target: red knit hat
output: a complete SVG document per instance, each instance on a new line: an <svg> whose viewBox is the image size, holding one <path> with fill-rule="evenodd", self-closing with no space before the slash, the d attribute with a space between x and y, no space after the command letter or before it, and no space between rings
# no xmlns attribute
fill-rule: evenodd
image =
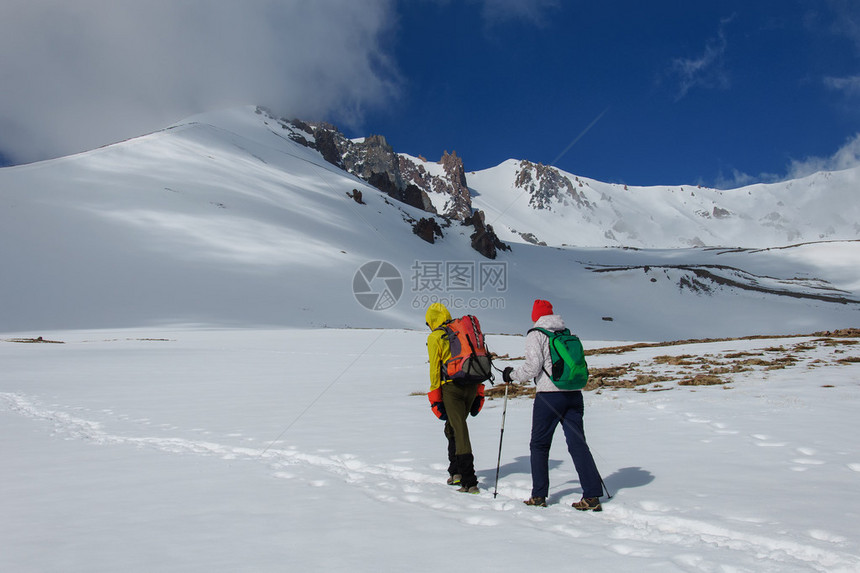
<svg viewBox="0 0 860 573"><path fill-rule="evenodd" d="M534 303L532 313L532 321L536 322L540 317L553 314L553 309L551 304L549 301L537 299Z"/></svg>

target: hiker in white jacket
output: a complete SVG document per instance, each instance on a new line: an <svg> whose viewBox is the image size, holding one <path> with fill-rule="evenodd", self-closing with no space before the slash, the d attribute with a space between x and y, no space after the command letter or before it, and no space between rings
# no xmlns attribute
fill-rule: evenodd
<svg viewBox="0 0 860 573"><path fill-rule="evenodd" d="M573 503L573 507L579 510L602 511L599 498L603 495L602 481L585 438L583 420L584 409L582 392L578 390L563 390L557 387L549 374L553 369L547 335L533 330L527 334L525 348L525 363L517 368L507 367L502 374L506 383L514 381L526 382L534 380L536 384L536 394L534 402L530 446L530 459L533 486L530 499L523 501L527 505L545 507L549 488L549 453L554 432L558 424L562 424L568 448L578 474L583 496L580 501ZM566 328L561 315L554 314L551 303L544 300L536 300L533 305L532 318L535 327L555 331Z"/></svg>
<svg viewBox="0 0 860 573"><path fill-rule="evenodd" d="M525 363L511 373L512 380L535 381L537 392L557 392L561 391L553 382L548 373L552 371L552 364L546 336L537 330L527 333L525 345ZM546 314L538 318L535 322L533 328L542 328L552 331L557 331L566 328L562 316L555 314Z"/></svg>

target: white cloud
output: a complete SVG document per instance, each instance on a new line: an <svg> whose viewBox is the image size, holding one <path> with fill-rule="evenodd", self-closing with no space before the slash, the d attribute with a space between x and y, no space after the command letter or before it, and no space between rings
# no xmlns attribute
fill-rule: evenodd
<svg viewBox="0 0 860 573"><path fill-rule="evenodd" d="M860 132L852 137L830 157L811 157L799 160L790 160L785 176L772 173L761 173L757 175L751 175L734 168L729 176L722 173L717 177L714 186L720 189L732 189L759 183L773 183L802 178L820 172L844 170L860 166Z"/></svg>
<svg viewBox="0 0 860 573"><path fill-rule="evenodd" d="M825 77L823 81L826 87L833 90L842 92L848 96L855 96L860 95L860 75L844 77Z"/></svg>
<svg viewBox="0 0 860 573"><path fill-rule="evenodd" d="M834 155L827 157L812 157L801 160L792 160L789 169L787 179L793 179L803 177L821 171L835 171L847 169L860 166L860 132L851 137Z"/></svg>
<svg viewBox="0 0 860 573"><path fill-rule="evenodd" d="M0 153L20 162L72 153L158 129L194 113L241 104L264 104L283 114L310 117L324 116L347 123L358 120L366 108L390 102L396 93L396 72L385 56L384 38L393 22L393 0L315 0L247 0L243 2L210 3L204 0L75 0L5 0L0 25Z"/></svg>
<svg viewBox="0 0 860 573"><path fill-rule="evenodd" d="M733 168L730 175L726 176L723 172L719 174L714 183L714 187L718 189L734 189L758 183L772 183L780 180L779 176L772 174L764 173L754 176Z"/></svg>
<svg viewBox="0 0 860 573"><path fill-rule="evenodd" d="M691 89L698 87L713 89L727 89L731 83L729 74L726 69L724 56L727 48L727 42L724 29L735 17L733 16L721 20L717 35L706 43L704 51L700 56L688 58L675 58L670 64L669 75L675 78L678 83L678 92L676 96L676 101L684 98Z"/></svg>

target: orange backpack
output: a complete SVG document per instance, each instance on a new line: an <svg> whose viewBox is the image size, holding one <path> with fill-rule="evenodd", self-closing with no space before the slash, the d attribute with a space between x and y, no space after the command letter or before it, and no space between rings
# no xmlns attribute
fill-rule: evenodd
<svg viewBox="0 0 860 573"><path fill-rule="evenodd" d="M443 337L448 341L450 346L451 358L442 365L442 378L459 383L480 383L492 379L492 365L490 353L487 347L478 319L472 315L467 315L447 322L437 328L445 331Z"/></svg>

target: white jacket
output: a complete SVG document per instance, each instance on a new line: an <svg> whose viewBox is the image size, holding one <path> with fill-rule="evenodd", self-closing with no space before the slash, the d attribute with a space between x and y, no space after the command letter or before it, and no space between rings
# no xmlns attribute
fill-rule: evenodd
<svg viewBox="0 0 860 573"><path fill-rule="evenodd" d="M527 333L525 345L525 363L511 373L511 379L521 382L528 382L535 380L537 392L553 392L564 391L557 387L547 373L552 371L552 363L547 336L538 330ZM564 321L560 315L553 314L540 317L533 327L546 329L550 331L557 331L565 328Z"/></svg>

